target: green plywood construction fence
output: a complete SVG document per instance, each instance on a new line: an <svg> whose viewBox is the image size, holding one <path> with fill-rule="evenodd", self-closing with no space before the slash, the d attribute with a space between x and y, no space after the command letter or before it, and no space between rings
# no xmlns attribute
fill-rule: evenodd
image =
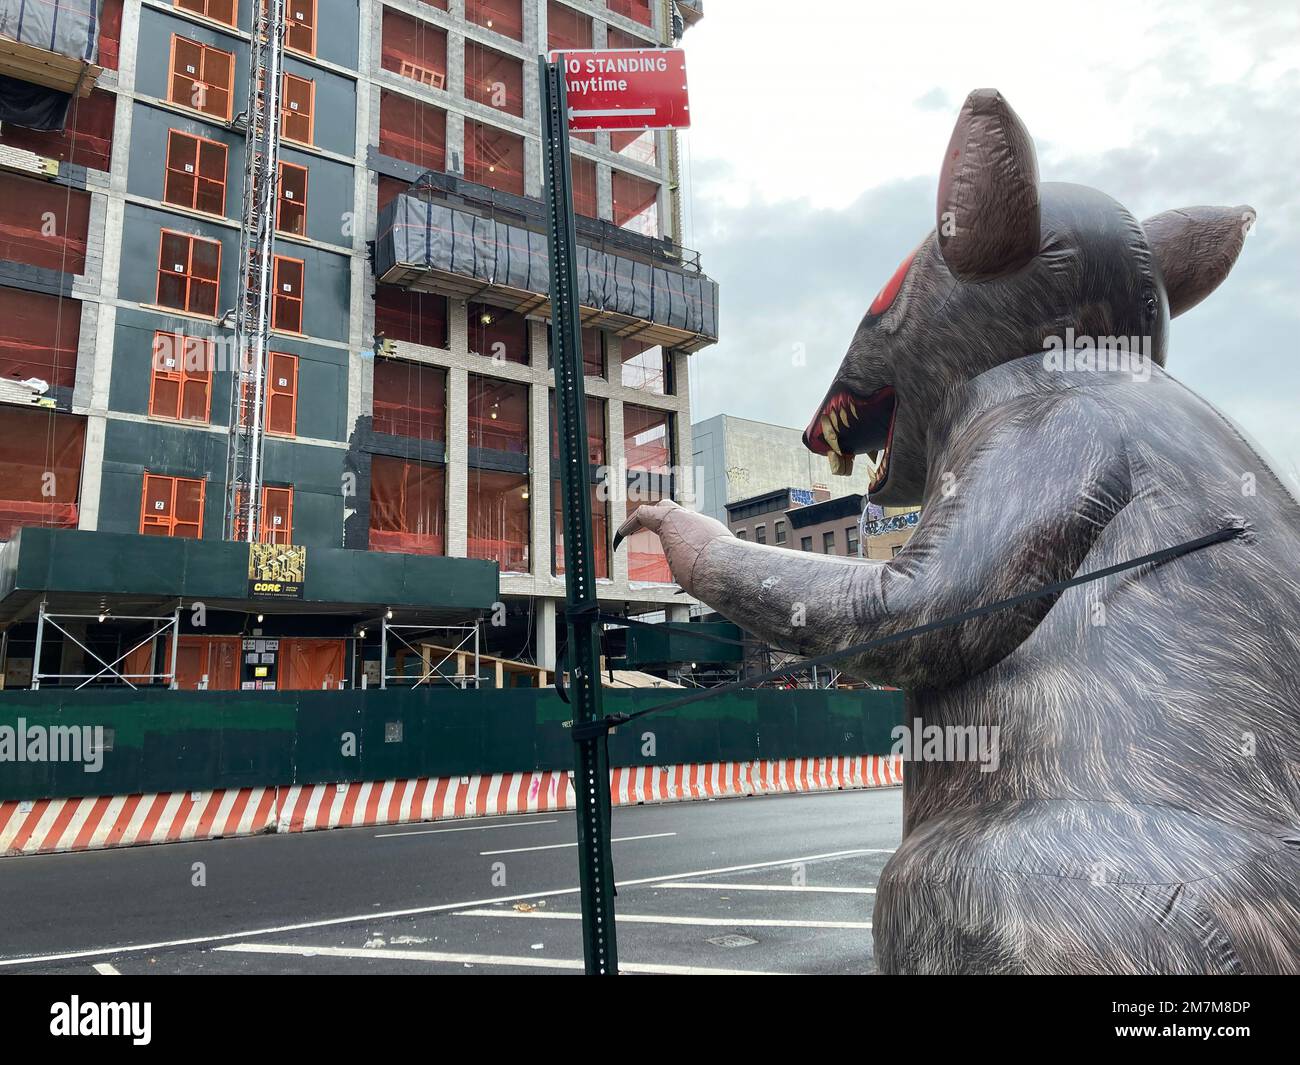
<svg viewBox="0 0 1300 1065"><path fill-rule="evenodd" d="M551 690L414 690L264 693L151 691L46 691L0 693L0 727L104 726L107 749L99 772L86 773L81 762L0 760L0 800L14 800L441 776L572 768L569 709ZM896 691L851 692L754 690L727 693L689 706L646 717L615 731L610 740L611 764L629 766L889 753L891 729L904 718L903 694ZM631 712L672 698L671 691L606 691L605 712Z"/></svg>

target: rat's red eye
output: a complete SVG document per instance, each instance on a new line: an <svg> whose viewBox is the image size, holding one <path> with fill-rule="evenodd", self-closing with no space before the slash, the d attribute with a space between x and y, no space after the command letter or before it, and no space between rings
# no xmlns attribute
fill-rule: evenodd
<svg viewBox="0 0 1300 1065"><path fill-rule="evenodd" d="M906 258L874 299L867 313L874 315L880 315L889 308L896 298L915 256L915 251Z"/></svg>

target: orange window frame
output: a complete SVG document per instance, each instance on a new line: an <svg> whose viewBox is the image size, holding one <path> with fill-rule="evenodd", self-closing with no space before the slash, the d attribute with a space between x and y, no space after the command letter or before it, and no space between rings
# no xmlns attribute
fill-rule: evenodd
<svg viewBox="0 0 1300 1065"><path fill-rule="evenodd" d="M210 418L212 369L215 359L215 346L213 340L165 331L156 331L154 335L149 408L149 416L208 425ZM160 345L169 345L180 354L180 365L173 369L159 366ZM203 418L186 417L184 412L187 408L186 397L200 391L203 398ZM194 371L186 364L192 345L201 345L203 369ZM169 384L175 387L175 404L163 398ZM165 404L168 409L164 411L158 409Z"/></svg>
<svg viewBox="0 0 1300 1065"><path fill-rule="evenodd" d="M276 255L274 259L272 306L272 328L279 331L301 335L303 331L303 310L305 279L305 260ZM285 314L292 314L297 316L292 328L282 323ZM296 268L296 285L291 272Z"/></svg>
<svg viewBox="0 0 1300 1065"><path fill-rule="evenodd" d="M279 179L277 193L276 220L276 229L280 232L298 236L306 237L307 215L308 167L281 161L279 165ZM286 210L290 217L298 219L300 224L297 228L285 224ZM291 188L286 179L293 176L293 184Z"/></svg>
<svg viewBox="0 0 1300 1065"><path fill-rule="evenodd" d="M265 430L268 434L278 436L296 436L296 409L299 360L298 356L277 352L269 352L266 391ZM274 427L287 410L287 429ZM279 372L287 366L287 373Z"/></svg>
<svg viewBox="0 0 1300 1065"><path fill-rule="evenodd" d="M262 491L260 540L264 543L271 543L287 545L292 543L293 521L293 502L294 490L292 486L270 486L264 485ZM273 501L278 501L282 504L281 511L283 519L282 526L277 528L273 523Z"/></svg>
<svg viewBox="0 0 1300 1065"><path fill-rule="evenodd" d="M201 314L206 317L216 318L219 301L220 276L222 252L222 242L162 228L160 235L158 261L158 283L156 293L157 305L194 314ZM212 278L201 277L196 279L193 274L194 252L195 245L199 242L216 246L216 267ZM163 248L168 236L181 239L187 242L187 255L183 271L178 271L173 268L164 269ZM164 275L175 277L179 275L185 278L185 298L180 308L162 302L162 285ZM211 313L192 309L195 280L202 284L211 284L213 292Z"/></svg>
<svg viewBox="0 0 1300 1065"><path fill-rule="evenodd" d="M228 26L237 27L238 0L173 0L173 6L178 8ZM224 8L228 10L228 18L214 12Z"/></svg>
<svg viewBox="0 0 1300 1065"><path fill-rule="evenodd" d="M287 29L285 42L288 49L307 56L315 57L317 44L317 0L286 0L285 15Z"/></svg>
<svg viewBox="0 0 1300 1065"><path fill-rule="evenodd" d="M228 149L226 144L171 128L168 135L163 202L213 214L224 215L226 192L226 180ZM220 203L214 212L199 206L201 190L206 187L220 186ZM193 186L188 195L177 199L170 196L174 174L178 183L193 181ZM189 151L192 146L192 161L184 157ZM219 169L215 166L219 152ZM218 171L220 177L213 176Z"/></svg>
<svg viewBox="0 0 1300 1065"><path fill-rule="evenodd" d="M180 106L229 121L233 113L233 94L234 54L173 33L171 40L171 52L169 62L169 101ZM192 87L200 83L207 89L217 88L226 97L224 110L218 111L206 106L196 108L192 102ZM186 50L179 46L187 46L191 50L197 50L197 69L192 73L188 71L183 72L178 69L178 53ZM187 82L190 86L191 94L187 96L178 90L178 86ZM213 80L219 72L225 81ZM205 104L209 100L205 92Z"/></svg>
<svg viewBox="0 0 1300 1065"><path fill-rule="evenodd" d="M309 146L314 144L314 96L315 84L313 80L285 73L282 82L281 119L281 136L288 140ZM303 86L306 86L304 102L303 98ZM300 128L305 121L305 131ZM304 132L305 136L295 135Z"/></svg>
<svg viewBox="0 0 1300 1065"><path fill-rule="evenodd" d="M147 529L165 529L164 536L178 537L178 528L194 529L194 533L179 533L181 537L202 539L202 527L205 508L206 481L199 479L176 477L151 473L145 470L142 488L140 534L146 534ZM182 485L198 485L198 514L196 521L181 521L176 512L178 492ZM150 491L151 481L159 487L166 486L167 510L160 516L147 505L152 495Z"/></svg>

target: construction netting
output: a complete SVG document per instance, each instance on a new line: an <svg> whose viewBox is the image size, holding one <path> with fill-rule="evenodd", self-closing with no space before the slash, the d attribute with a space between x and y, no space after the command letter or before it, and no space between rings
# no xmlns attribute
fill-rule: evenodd
<svg viewBox="0 0 1300 1065"><path fill-rule="evenodd" d="M24 526L77 527L78 503L85 442L85 419L44 409L31 409L5 405L0 407L0 539L10 539L17 528Z"/></svg>
<svg viewBox="0 0 1300 1065"><path fill-rule="evenodd" d="M529 449L529 390L527 385L471 373L468 384L468 411L469 447L527 456Z"/></svg>
<svg viewBox="0 0 1300 1065"><path fill-rule="evenodd" d="M609 530L607 493L601 485L593 484L590 489L594 570L596 578L609 578ZM552 480L551 492L552 508L552 570L558 577L566 572L564 500L560 480Z"/></svg>
<svg viewBox="0 0 1300 1065"><path fill-rule="evenodd" d="M84 273L91 200L86 192L0 170L0 258L74 275Z"/></svg>
<svg viewBox="0 0 1300 1065"><path fill-rule="evenodd" d="M370 526L369 545L372 550L405 553L441 555L445 553L446 480L444 467L440 464L424 463L390 456L374 455L371 462L370 495Z"/></svg>
<svg viewBox="0 0 1300 1065"><path fill-rule="evenodd" d="M398 359L376 359L374 373L373 404L373 429L377 433L445 443L446 407L446 371L440 368Z"/></svg>
<svg viewBox="0 0 1300 1065"><path fill-rule="evenodd" d="M530 362L530 345L527 319L521 314L489 305L470 303L468 307L467 316L469 352L496 360L526 365Z"/></svg>
<svg viewBox="0 0 1300 1065"><path fill-rule="evenodd" d="M385 339L403 341L431 347L446 348L448 344L448 306L446 297L439 294L411 292L392 285L376 285L375 322L376 333Z"/></svg>
<svg viewBox="0 0 1300 1065"><path fill-rule="evenodd" d="M497 561L502 572L527 572L530 567L530 512L528 475L472 468L468 473L469 487L467 503L467 557Z"/></svg>
<svg viewBox="0 0 1300 1065"><path fill-rule="evenodd" d="M403 94L382 90L380 96L380 127L377 146L380 153L425 169L441 172L445 169L446 112L434 106L421 103Z"/></svg>
<svg viewBox="0 0 1300 1065"><path fill-rule="evenodd" d="M65 129L58 131L37 131L6 121L0 128L0 144L33 152L37 155L104 171L108 170L110 165L116 103L114 95L96 89L87 96L72 100Z"/></svg>
<svg viewBox="0 0 1300 1065"><path fill-rule="evenodd" d="M546 234L423 199L415 194L396 195L380 213L375 259L379 278L400 267L456 274L490 284L543 295L549 294L549 264ZM654 265L580 243L577 252L578 299L583 307L645 320L710 339L717 339L717 284L702 273Z"/></svg>
<svg viewBox="0 0 1300 1065"><path fill-rule="evenodd" d="M465 16L468 21L517 40L523 41L523 0L465 0Z"/></svg>
<svg viewBox="0 0 1300 1065"><path fill-rule="evenodd" d="M74 387L81 322L81 303L77 300L0 286L0 380L15 382L33 381L33 393L45 392L38 385L43 382L48 387Z"/></svg>
<svg viewBox="0 0 1300 1065"><path fill-rule="evenodd" d="M382 17L381 67L435 89L444 89L447 65L447 31L400 13L390 7L384 7Z"/></svg>

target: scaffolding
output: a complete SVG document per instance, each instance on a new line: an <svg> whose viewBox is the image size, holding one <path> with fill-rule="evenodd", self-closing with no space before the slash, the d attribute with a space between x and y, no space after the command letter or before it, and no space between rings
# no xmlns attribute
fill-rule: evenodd
<svg viewBox="0 0 1300 1065"><path fill-rule="evenodd" d="M243 211L240 248L240 283L236 306L235 328L237 357L234 361L228 448L225 515L226 534L229 539L253 542L260 538L266 367L271 320L276 197L279 174L280 120L285 28L285 0L268 0L254 5L247 108L242 116L246 136Z"/></svg>
<svg viewBox="0 0 1300 1065"><path fill-rule="evenodd" d="M171 615L127 615L109 614L106 607L97 614L55 613L47 610L47 602L42 600L38 613L31 685L31 691L39 690L43 681L59 682L81 680L75 687L79 690L99 681L120 682L135 691L138 686L131 681L165 681L169 687L175 687L181 606L178 602ZM92 620L99 623L112 622L146 623L152 627L150 633L109 663L61 623ZM46 627L54 629L101 665L96 673L42 673L41 665ZM136 652L152 644L160 635L167 638L170 656L169 671L162 673L153 672L131 673L129 664L119 671L119 666L129 661Z"/></svg>

